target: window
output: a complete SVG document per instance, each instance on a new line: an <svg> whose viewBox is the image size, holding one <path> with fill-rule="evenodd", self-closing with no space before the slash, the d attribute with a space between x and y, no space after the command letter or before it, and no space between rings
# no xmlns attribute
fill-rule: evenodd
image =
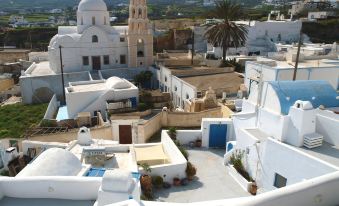
<svg viewBox="0 0 339 206"><path fill-rule="evenodd" d="M138 13L138 17L141 18L142 18L142 11L139 7Z"/></svg>
<svg viewBox="0 0 339 206"><path fill-rule="evenodd" d="M167 76L165 76L165 82L167 82Z"/></svg>
<svg viewBox="0 0 339 206"><path fill-rule="evenodd" d="M176 87L175 85L174 90L177 91L177 86Z"/></svg>
<svg viewBox="0 0 339 206"><path fill-rule="evenodd" d="M81 25L83 25L83 17L81 15Z"/></svg>
<svg viewBox="0 0 339 206"><path fill-rule="evenodd" d="M98 41L98 36L94 35L92 37L92 41L93 43L97 43Z"/></svg>
<svg viewBox="0 0 339 206"><path fill-rule="evenodd" d="M120 64L126 64L126 56L124 55L120 55Z"/></svg>
<svg viewBox="0 0 339 206"><path fill-rule="evenodd" d="M144 57L144 55L143 51L138 51L137 53L137 57Z"/></svg>
<svg viewBox="0 0 339 206"><path fill-rule="evenodd" d="M109 65L109 57L110 56L106 55L104 57L104 63L105 65Z"/></svg>
<svg viewBox="0 0 339 206"><path fill-rule="evenodd" d="M89 64L89 57L87 56L83 56L83 64L84 66L88 66Z"/></svg>
<svg viewBox="0 0 339 206"><path fill-rule="evenodd" d="M92 25L95 25L96 24L95 17L92 17Z"/></svg>
<svg viewBox="0 0 339 206"><path fill-rule="evenodd" d="M104 25L106 25L107 24L106 15L104 18Z"/></svg>
<svg viewBox="0 0 339 206"><path fill-rule="evenodd" d="M186 95L186 99L189 99L189 95L187 93Z"/></svg>
<svg viewBox="0 0 339 206"><path fill-rule="evenodd" d="M282 176L277 173L275 173L274 186L274 187L279 188L284 187L286 186L287 180L286 178Z"/></svg>
<svg viewBox="0 0 339 206"><path fill-rule="evenodd" d="M125 42L125 38L124 37L120 37L120 42Z"/></svg>

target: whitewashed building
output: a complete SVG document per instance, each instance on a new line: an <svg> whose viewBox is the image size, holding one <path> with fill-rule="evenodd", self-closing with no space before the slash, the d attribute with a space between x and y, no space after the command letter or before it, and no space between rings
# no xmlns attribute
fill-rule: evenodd
<svg viewBox="0 0 339 206"><path fill-rule="evenodd" d="M339 101L338 94L327 81L315 81L309 80L307 81L281 81L265 82L256 87L247 100L243 100L242 112L233 116L233 124L236 135L236 144L235 148L244 152L244 163L250 175L255 179L258 186L262 192L274 190L338 171L339 167L337 155L339 150L337 148L339 140L335 134L338 130L338 111ZM225 159L229 158L230 152L225 155Z"/></svg>
<svg viewBox="0 0 339 206"><path fill-rule="evenodd" d="M147 16L147 9L145 1L130 1L130 17L128 26L110 26L110 19L105 2L101 0L82 0L79 4L77 14L77 26L60 26L58 29L58 34L52 38L49 46L50 66L53 71L60 72L60 51L63 57L64 72L72 72L94 70L108 69L114 67L124 65L130 67L146 67L152 64L153 54L153 39Z"/></svg>
<svg viewBox="0 0 339 206"><path fill-rule="evenodd" d="M139 92L138 88L128 81L117 77L110 77L109 79L105 80L69 83L69 86L65 88L66 96L68 119L73 119L77 117L78 113L83 112L90 112L93 116L95 112L101 112L106 118L106 111L112 107L111 109L135 108L136 109L138 100ZM131 102L127 105L123 104L125 100ZM119 105L121 102L122 106Z"/></svg>
<svg viewBox="0 0 339 206"><path fill-rule="evenodd" d="M332 45L326 45L306 44L301 48L296 79L299 80L325 80L329 82L335 90L339 88L339 82L338 78L339 74L339 66L337 45L335 43ZM252 86L257 84L260 80L267 81L273 81L292 80L293 76L296 59L297 47L296 45L292 45L286 46L277 44L278 52L269 53L267 58L265 57L258 57L256 61L247 61L245 67L245 85L250 92L252 90Z"/></svg>
<svg viewBox="0 0 339 206"><path fill-rule="evenodd" d="M258 21L239 21L236 23L246 25L248 29L247 39L243 47L235 48L232 47L227 50L227 55L250 55L248 56L257 55L265 55L269 52L276 51L275 44L280 42L290 44L293 42L298 42L302 22L298 20L296 21L292 21L284 19L282 20L270 20L262 22ZM222 57L222 47L215 47L209 43L207 46L207 54L213 54L217 59Z"/></svg>
<svg viewBox="0 0 339 206"><path fill-rule="evenodd" d="M33 63L26 71L22 71L20 82L22 93L23 102L28 104L35 103L48 102L55 93L59 99L63 98L63 92L64 88L70 82L108 79L109 77L116 76L131 80L142 71L150 70L150 65L153 64L153 36L147 15L147 8L145 0L130 0L128 25L124 26L110 26L109 12L107 10L107 6L103 0L82 0L79 4L77 12L77 26L60 26L58 29L58 34L51 39L48 49L48 57L49 61L44 61L37 63ZM62 85L61 65L61 61L63 65L63 71L64 85Z"/></svg>

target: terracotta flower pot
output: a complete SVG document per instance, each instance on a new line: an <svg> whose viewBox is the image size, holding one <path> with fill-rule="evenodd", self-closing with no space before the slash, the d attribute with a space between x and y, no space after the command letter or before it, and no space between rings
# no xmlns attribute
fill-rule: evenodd
<svg viewBox="0 0 339 206"><path fill-rule="evenodd" d="M252 195L256 195L257 191L257 187L256 183L252 183L250 187L250 192Z"/></svg>
<svg viewBox="0 0 339 206"><path fill-rule="evenodd" d="M181 184L181 180L178 178L174 178L173 181L173 185L176 186L180 186Z"/></svg>
<svg viewBox="0 0 339 206"><path fill-rule="evenodd" d="M196 140L195 145L197 147L201 147L202 145L202 141L200 140Z"/></svg>

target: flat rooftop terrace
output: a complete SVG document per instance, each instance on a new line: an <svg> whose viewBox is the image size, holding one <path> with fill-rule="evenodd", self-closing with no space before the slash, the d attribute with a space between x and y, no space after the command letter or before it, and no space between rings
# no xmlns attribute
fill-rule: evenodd
<svg viewBox="0 0 339 206"><path fill-rule="evenodd" d="M309 149L305 147L294 147L301 151L306 153L310 155L326 162L335 166L339 168L339 147L337 146L332 145L324 141L322 146L311 149Z"/></svg>
<svg viewBox="0 0 339 206"><path fill-rule="evenodd" d="M228 173L226 166L223 165L223 156L225 152L225 149L188 149L189 157L189 161L195 165L197 169L197 173L195 179L186 186L178 186L180 187L173 186L169 189L155 189L154 192L156 201L161 201L181 203L189 203L203 201L231 198L250 196L249 193L244 191L241 187Z"/></svg>
<svg viewBox="0 0 339 206"><path fill-rule="evenodd" d="M86 83L88 84L83 84L73 85L67 88L70 93L75 92L86 92L95 91L106 90L107 88L106 83L104 82L94 83L96 82L91 83L91 82Z"/></svg>
<svg viewBox="0 0 339 206"><path fill-rule="evenodd" d="M335 68L339 69L339 60L337 59L320 59L318 60L305 60L301 61L298 63L298 67L299 69L306 68ZM267 58L262 58L259 60L258 58L258 61L269 61L273 62L272 61L276 62L276 66L272 66L272 68L277 69L294 69L295 62L293 62L291 63L285 60L283 61L278 61L273 59ZM258 63L261 64L261 62Z"/></svg>
<svg viewBox="0 0 339 206"><path fill-rule="evenodd" d="M232 72L230 73L213 74L189 77L185 77L179 78L186 82L196 87L198 91L204 91L209 89L210 86L214 90L218 89L222 89L226 90L230 92L236 92L238 91L240 86L244 81L243 77L237 73Z"/></svg>
<svg viewBox="0 0 339 206"><path fill-rule="evenodd" d="M187 76L187 77L191 76L195 76L211 74L215 74L226 73L234 70L230 67L221 67L223 68L217 67L199 66L170 66L167 68L171 71L172 75L174 75L178 77L183 77Z"/></svg>

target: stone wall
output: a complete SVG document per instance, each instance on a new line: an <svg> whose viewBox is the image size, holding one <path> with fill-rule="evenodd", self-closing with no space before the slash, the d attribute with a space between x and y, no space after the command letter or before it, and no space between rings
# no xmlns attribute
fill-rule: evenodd
<svg viewBox="0 0 339 206"><path fill-rule="evenodd" d="M145 142L158 131L163 127L176 127L180 128L187 127L200 127L201 125L202 118L221 118L223 114L222 115L221 107L211 109L200 112L168 112L164 111L158 114L151 119L144 123L138 125L138 143L142 143Z"/></svg>
<svg viewBox="0 0 339 206"><path fill-rule="evenodd" d="M5 51L1 51L0 54L0 64L9 63L11 63L19 61L19 59L26 60L28 60L28 51L23 52L21 51L16 52L12 51L7 52Z"/></svg>

